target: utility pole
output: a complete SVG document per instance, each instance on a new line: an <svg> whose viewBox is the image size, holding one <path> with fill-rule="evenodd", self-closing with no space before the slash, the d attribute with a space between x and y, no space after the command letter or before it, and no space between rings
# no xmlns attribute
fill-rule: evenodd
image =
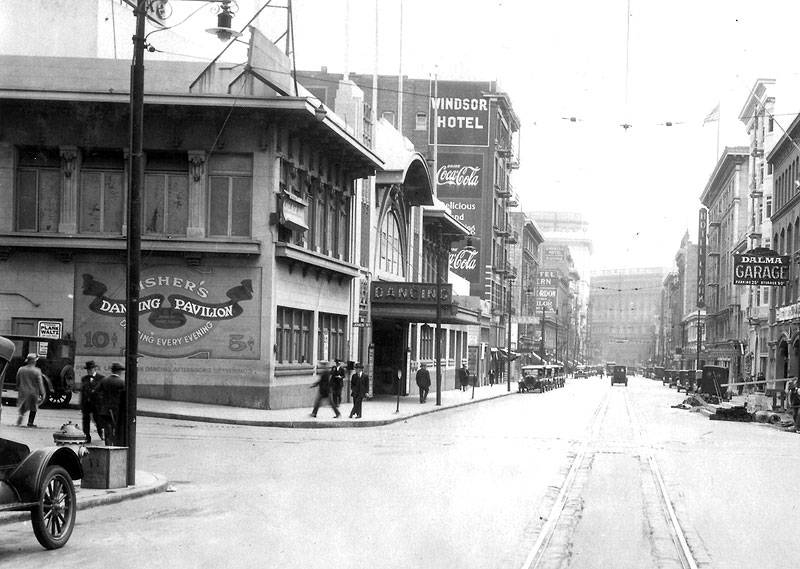
<svg viewBox="0 0 800 569"><path fill-rule="evenodd" d="M435 248L436 254L436 282L437 286L436 299L436 321L434 353L436 361L436 405L441 407L441 390L442 384L441 363L440 344L441 322L442 317L441 296L442 277L441 272L442 242L442 233L440 228L437 234L437 243Z"/></svg>
<svg viewBox="0 0 800 569"><path fill-rule="evenodd" d="M508 288L508 311L507 334L507 343L506 347L507 351L507 391L511 391L511 335L512 331L511 326L512 302L512 286L514 279L509 277L507 278Z"/></svg>
<svg viewBox="0 0 800 569"><path fill-rule="evenodd" d="M543 364L545 360L545 309L543 305L540 325L541 329L540 346L540 352L542 363Z"/></svg>
<svg viewBox="0 0 800 569"><path fill-rule="evenodd" d="M125 365L126 369L125 410L124 416L120 418L122 444L127 447L127 485L135 485L136 425L138 381L139 291L141 252L141 190L144 177L142 140L143 136L143 115L144 67L143 63L145 44L145 22L148 0L138 0L136 10L136 33L133 38L133 58L131 70L130 105L130 158L131 162L127 208L127 276L126 315L125 319L126 331Z"/></svg>

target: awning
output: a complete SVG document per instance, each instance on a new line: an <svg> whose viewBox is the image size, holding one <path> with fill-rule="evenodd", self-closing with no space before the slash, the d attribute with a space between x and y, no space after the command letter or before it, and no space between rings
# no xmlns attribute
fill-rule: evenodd
<svg viewBox="0 0 800 569"><path fill-rule="evenodd" d="M500 358L504 360L509 360L514 361L522 355L519 352L510 351L510 359L509 356L509 351L502 348L497 348Z"/></svg>

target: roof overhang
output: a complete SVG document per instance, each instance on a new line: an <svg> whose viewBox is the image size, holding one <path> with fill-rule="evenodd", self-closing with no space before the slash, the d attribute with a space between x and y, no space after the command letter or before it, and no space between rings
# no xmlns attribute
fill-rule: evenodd
<svg viewBox="0 0 800 569"><path fill-rule="evenodd" d="M436 198L434 205L428 206L423 206L423 224L437 224L443 235L448 236L455 240L470 236L471 234L470 230L453 216L449 209Z"/></svg>
<svg viewBox="0 0 800 569"><path fill-rule="evenodd" d="M387 158L383 170L376 173L376 184L381 185L396 185L401 187L411 206L425 205L430 206L434 205L434 197L429 168L425 159L419 152L413 152L402 158Z"/></svg>

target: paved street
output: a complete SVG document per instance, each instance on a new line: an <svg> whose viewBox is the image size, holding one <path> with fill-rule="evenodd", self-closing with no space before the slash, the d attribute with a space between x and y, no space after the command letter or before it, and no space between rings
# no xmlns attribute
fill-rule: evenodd
<svg viewBox="0 0 800 569"><path fill-rule="evenodd" d="M636 377L627 388L597 378L570 380L565 388L542 394L515 395L415 418L391 425L357 429L280 429L140 418L138 469L164 474L175 491L82 511L68 547L52 554L39 548L27 522L3 526L0 567L39 568L57 558L58 567L201 567L548 567L678 567L679 529L694 563L701 567L779 566L786 560L793 537L792 525L775 523L776 518L789 520L798 503L789 474L797 464L797 436L763 425L709 421L705 415L669 408L683 397L657 382ZM39 430L19 429L19 436L44 441L67 417L77 420L77 411L43 410ZM15 436L12 408L3 410L5 436ZM672 506L678 525L670 524L667 502Z"/></svg>

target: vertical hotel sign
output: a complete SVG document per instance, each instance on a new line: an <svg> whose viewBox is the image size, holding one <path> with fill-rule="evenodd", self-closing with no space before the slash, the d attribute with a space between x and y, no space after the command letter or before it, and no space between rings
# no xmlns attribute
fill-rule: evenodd
<svg viewBox="0 0 800 569"><path fill-rule="evenodd" d="M700 208L699 213L698 238L697 284L697 308L705 308L706 271L705 273L707 233L707 210L704 208Z"/></svg>

